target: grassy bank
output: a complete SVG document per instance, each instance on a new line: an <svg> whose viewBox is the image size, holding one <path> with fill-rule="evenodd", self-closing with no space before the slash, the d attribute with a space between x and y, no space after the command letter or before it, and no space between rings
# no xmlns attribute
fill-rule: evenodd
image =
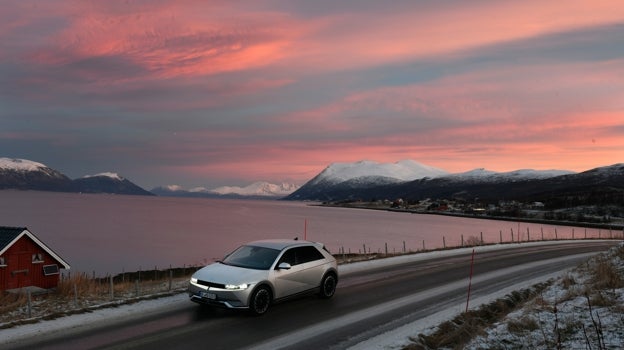
<svg viewBox="0 0 624 350"><path fill-rule="evenodd" d="M412 343L403 349L410 350L441 349L594 349L619 349L624 340L624 276L624 246L620 245L583 263L573 271L557 279L522 290L513 292L505 297L460 314L454 318L432 328L427 333L414 335Z"/></svg>

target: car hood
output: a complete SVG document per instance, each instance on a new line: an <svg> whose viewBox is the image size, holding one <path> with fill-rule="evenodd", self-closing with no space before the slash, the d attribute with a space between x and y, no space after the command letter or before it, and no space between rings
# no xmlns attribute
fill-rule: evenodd
<svg viewBox="0 0 624 350"><path fill-rule="evenodd" d="M257 270L233 266L220 263L214 263L203 268L197 271L192 277L209 282L224 284L231 284L254 283L267 279L269 271L267 270Z"/></svg>

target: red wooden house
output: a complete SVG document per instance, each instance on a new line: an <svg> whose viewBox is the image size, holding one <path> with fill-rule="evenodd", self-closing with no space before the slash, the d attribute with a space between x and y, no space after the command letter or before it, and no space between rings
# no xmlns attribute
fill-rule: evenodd
<svg viewBox="0 0 624 350"><path fill-rule="evenodd" d="M70 269L70 265L48 247L26 228L0 226L0 291L11 289L34 286L46 289L57 287L60 277L60 269Z"/></svg>

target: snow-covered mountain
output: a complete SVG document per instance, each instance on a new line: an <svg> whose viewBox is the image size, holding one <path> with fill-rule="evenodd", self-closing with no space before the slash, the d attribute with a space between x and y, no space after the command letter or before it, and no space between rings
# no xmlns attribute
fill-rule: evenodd
<svg viewBox="0 0 624 350"><path fill-rule="evenodd" d="M435 178L448 175L446 171L411 160L404 160L394 163L381 163L365 160L354 163L332 163L316 176L286 198L293 200L332 200L336 196L341 197L348 196L366 188L392 185L425 178Z"/></svg>
<svg viewBox="0 0 624 350"><path fill-rule="evenodd" d="M245 187L228 186L219 187L209 191L221 195L228 195L233 194L243 196L258 196L281 197L286 196L297 190L299 186L293 184L283 183L278 185L265 182L256 182Z"/></svg>
<svg viewBox="0 0 624 350"><path fill-rule="evenodd" d="M575 173L563 170L543 170L523 169L507 172L496 172L480 168L465 172L452 174L440 169L411 160L404 160L396 163L379 163L371 161L362 161L355 163L333 163L287 198L293 200L315 200L326 201L380 198L396 196L404 197L401 191L412 193L416 187L423 193L434 195L438 193L449 194L443 190L479 185L512 183L533 180L542 180Z"/></svg>
<svg viewBox="0 0 624 350"><path fill-rule="evenodd" d="M71 190L72 184L72 180L61 173L40 163L24 159L8 158L0 158L0 189L36 190L49 191L67 191Z"/></svg>
<svg viewBox="0 0 624 350"><path fill-rule="evenodd" d="M365 182L376 183L378 179L386 179L381 181L385 183L390 182L397 182L410 181L426 177L433 178L449 174L448 172L434 167L428 166L412 160L404 160L394 163L381 163L366 160L353 163L332 163L308 183L312 185L320 183L335 184L356 179L364 179L359 182Z"/></svg>
<svg viewBox="0 0 624 350"><path fill-rule="evenodd" d="M10 158L0 158L0 189L34 190L64 192L106 193L125 194L152 195L153 194L143 189L115 173L110 172L93 175L89 175L79 179L72 180L60 172L40 163L31 160Z"/></svg>
<svg viewBox="0 0 624 350"><path fill-rule="evenodd" d="M152 193L147 191L116 173L112 172L105 172L94 175L88 175L73 181L74 188L77 192L88 193L110 193L136 195L153 195Z"/></svg>
<svg viewBox="0 0 624 350"><path fill-rule="evenodd" d="M188 190L184 190L181 186L173 185L158 187L150 191L160 196L196 197L220 197L253 198L281 198L286 196L297 190L299 186L293 184L283 183L279 185L261 181L262 182L256 182L244 187L232 186L224 186L212 189L208 189L204 187L198 187Z"/></svg>
<svg viewBox="0 0 624 350"><path fill-rule="evenodd" d="M468 180L483 182L510 182L526 180L541 179L545 179L563 175L567 175L574 174L574 172L563 170L545 170L523 169L507 172L496 172L484 169L485 168L478 168L462 173L456 173L444 176L442 178L459 181L470 181Z"/></svg>

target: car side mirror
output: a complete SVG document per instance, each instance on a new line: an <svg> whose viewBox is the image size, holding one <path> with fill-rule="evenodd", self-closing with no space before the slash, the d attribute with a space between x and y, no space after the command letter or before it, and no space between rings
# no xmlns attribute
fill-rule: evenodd
<svg viewBox="0 0 624 350"><path fill-rule="evenodd" d="M283 262L279 264L278 267L279 270L288 270L292 267L291 266L290 264L286 262Z"/></svg>

